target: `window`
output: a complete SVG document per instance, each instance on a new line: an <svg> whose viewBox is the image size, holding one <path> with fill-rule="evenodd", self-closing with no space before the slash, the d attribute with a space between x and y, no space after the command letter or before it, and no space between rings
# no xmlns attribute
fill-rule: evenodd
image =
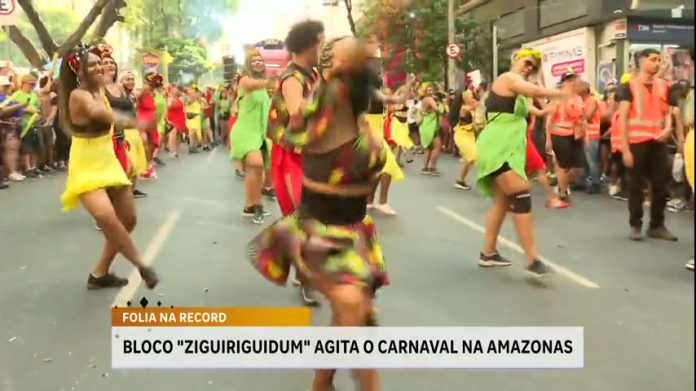
<svg viewBox="0 0 696 391"><path fill-rule="evenodd" d="M498 30L498 39L507 39L518 36L523 35L525 31L524 24L524 10L519 10L514 12L500 17L500 18L496 23Z"/></svg>
<svg viewBox="0 0 696 391"><path fill-rule="evenodd" d="M575 19L587 15L588 5L588 0L539 0L539 24L540 28L551 26L565 21Z"/></svg>

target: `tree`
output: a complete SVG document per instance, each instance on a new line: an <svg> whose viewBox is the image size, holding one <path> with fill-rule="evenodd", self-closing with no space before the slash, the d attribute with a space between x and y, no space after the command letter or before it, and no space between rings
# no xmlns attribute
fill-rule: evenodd
<svg viewBox="0 0 696 391"><path fill-rule="evenodd" d="M31 65L38 68L43 66L53 55L63 56L77 44L86 34L95 21L101 16L98 27L96 39L102 38L111 26L121 19L119 12L125 5L125 0L97 0L88 13L69 35L62 39L60 44L56 43L56 37L52 35L44 21L34 6L32 0L16 0L22 9L37 36L37 40L41 43L42 49L37 49L32 40L28 38L19 26L4 26L3 29L6 34L17 46Z"/></svg>
<svg viewBox="0 0 696 391"><path fill-rule="evenodd" d="M352 0L344 0L344 4L346 9L348 22L352 33L355 37L356 33L356 25L353 16L353 9Z"/></svg>
<svg viewBox="0 0 696 391"><path fill-rule="evenodd" d="M408 9L392 6L389 0L379 0L367 3L357 27L359 34L363 35L376 34L392 56L405 53L405 61L400 62L402 70L421 74L425 80L440 82L446 80L447 58L445 50L448 43L447 24L447 0L412 0ZM455 23L457 32L456 40L463 48L462 58L457 63L465 73L479 68L483 73L490 62L490 34L488 26L481 25L467 16L457 16Z"/></svg>
<svg viewBox="0 0 696 391"><path fill-rule="evenodd" d="M169 80L181 82L184 75L188 74L192 75L196 79L211 69L208 59L207 48L196 41L192 39L169 37L163 37L154 42L153 48L166 52L170 55L172 60L169 66Z"/></svg>

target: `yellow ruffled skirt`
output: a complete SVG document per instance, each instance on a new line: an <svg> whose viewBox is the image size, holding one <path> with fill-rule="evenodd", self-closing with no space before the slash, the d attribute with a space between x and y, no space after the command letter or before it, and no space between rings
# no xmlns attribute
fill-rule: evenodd
<svg viewBox="0 0 696 391"><path fill-rule="evenodd" d="M455 127L454 137L454 141L462 157L467 161L474 161L477 159L476 138L473 129L473 125L459 125Z"/></svg>
<svg viewBox="0 0 696 391"><path fill-rule="evenodd" d="M144 144L140 132L135 129L126 129L124 132L126 140L128 144L127 155L128 155L130 170L129 175L132 177L138 176L146 172L148 168L147 158Z"/></svg>
<svg viewBox="0 0 696 391"><path fill-rule="evenodd" d="M192 134L196 136L199 141L202 139L203 132L202 131L202 119L200 114L194 117L186 120L186 125L188 129L190 135Z"/></svg>
<svg viewBox="0 0 696 391"><path fill-rule="evenodd" d="M405 149L410 150L415 146L412 140L409 135L409 128L407 123L403 123L394 116L391 121L391 140L399 146Z"/></svg>
<svg viewBox="0 0 696 391"><path fill-rule="evenodd" d="M693 128L688 131L685 142L684 147L684 156L686 175L687 181L691 187L693 192L694 186L694 147L694 130Z"/></svg>
<svg viewBox="0 0 696 391"><path fill-rule="evenodd" d="M80 195L100 189L116 187L130 186L131 184L116 156L113 144L112 136L110 133L103 136L92 138L84 138L73 136L70 151L70 157L65 189L60 199L63 206L63 210L67 211L76 208L79 204Z"/></svg>
<svg viewBox="0 0 696 391"><path fill-rule="evenodd" d="M386 174L391 176L393 182L398 182L403 180L405 176L401 168L400 168L391 148L384 138L383 127L384 129L384 116L381 114L367 114L365 117L369 125L372 132L383 142L386 153L386 160L383 168L380 174Z"/></svg>

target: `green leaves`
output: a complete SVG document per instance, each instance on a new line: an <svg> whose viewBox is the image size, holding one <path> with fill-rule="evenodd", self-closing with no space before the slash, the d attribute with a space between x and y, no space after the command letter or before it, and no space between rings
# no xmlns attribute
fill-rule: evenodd
<svg viewBox="0 0 696 391"><path fill-rule="evenodd" d="M207 49L196 41L192 39L168 37L162 37L155 41L153 47L160 50L168 52L172 59L168 67L169 75L169 80L174 82L182 80L183 75L190 74L196 78L207 72L211 69L208 59Z"/></svg>

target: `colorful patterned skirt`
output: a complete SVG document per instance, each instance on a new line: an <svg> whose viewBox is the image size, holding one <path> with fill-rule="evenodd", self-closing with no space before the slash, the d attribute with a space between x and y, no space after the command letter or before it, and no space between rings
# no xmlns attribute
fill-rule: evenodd
<svg viewBox="0 0 696 391"><path fill-rule="evenodd" d="M388 283L384 259L381 248L377 240L375 227L369 215L359 223L351 225L326 225L315 219L301 218L297 213L283 218L264 230L249 243L249 254L252 265L267 279L278 285L285 285L293 264L306 276L311 277L315 273L322 273L338 284L348 284L361 286L373 293Z"/></svg>

